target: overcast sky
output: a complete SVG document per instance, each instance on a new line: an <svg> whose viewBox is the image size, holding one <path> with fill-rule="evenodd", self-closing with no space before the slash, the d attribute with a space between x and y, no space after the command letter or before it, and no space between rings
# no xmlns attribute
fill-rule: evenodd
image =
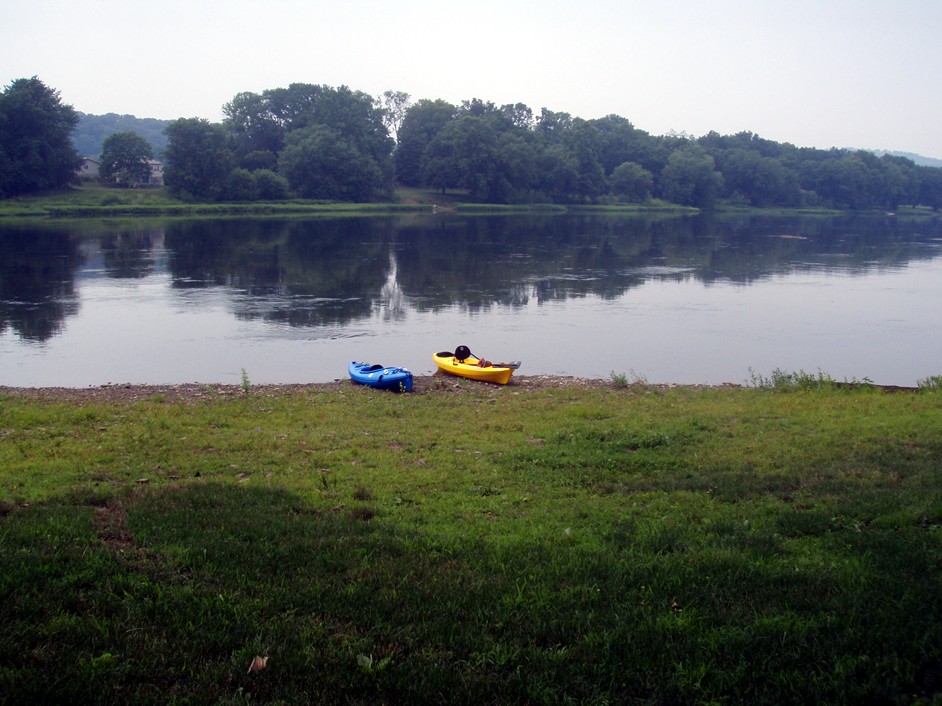
<svg viewBox="0 0 942 706"><path fill-rule="evenodd" d="M260 92L298 82L348 87L376 96L389 89L407 92L414 100L440 98L456 104L473 97L499 104L523 102L538 114L543 107L588 119L615 113L655 136L674 130L700 136L712 130L725 135L747 130L769 139L801 146L889 149L942 158L942 0L466 0L150 0L4 0L0 5L0 80L5 87L15 79L36 75L78 111L94 114L116 113L165 119L196 116L221 121L221 107L240 91Z"/></svg>

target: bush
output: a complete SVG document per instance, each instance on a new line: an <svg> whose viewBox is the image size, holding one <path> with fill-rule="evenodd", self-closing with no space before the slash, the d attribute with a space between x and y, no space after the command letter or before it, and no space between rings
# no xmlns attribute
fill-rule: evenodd
<svg viewBox="0 0 942 706"><path fill-rule="evenodd" d="M287 180L273 171L268 169L262 169L253 172L256 188L257 198L261 200L282 200L287 198L289 194L289 185Z"/></svg>
<svg viewBox="0 0 942 706"><path fill-rule="evenodd" d="M242 168L235 168L229 175L226 183L225 196L226 200L235 201L253 201L258 198L258 190L255 176L247 170Z"/></svg>

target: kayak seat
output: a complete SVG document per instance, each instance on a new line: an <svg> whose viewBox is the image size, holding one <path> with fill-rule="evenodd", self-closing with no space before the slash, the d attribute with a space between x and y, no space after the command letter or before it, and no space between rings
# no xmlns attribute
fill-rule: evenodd
<svg viewBox="0 0 942 706"><path fill-rule="evenodd" d="M438 352L436 355L439 357L453 357L454 354L450 351L444 351L442 352Z"/></svg>
<svg viewBox="0 0 942 706"><path fill-rule="evenodd" d="M365 372L370 372L380 370L384 368L384 365L375 364L368 368L367 368Z"/></svg>

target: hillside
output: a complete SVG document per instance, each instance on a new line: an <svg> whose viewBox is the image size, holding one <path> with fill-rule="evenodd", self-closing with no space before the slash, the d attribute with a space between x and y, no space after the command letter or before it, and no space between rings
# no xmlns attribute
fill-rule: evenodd
<svg viewBox="0 0 942 706"><path fill-rule="evenodd" d="M906 158L912 160L916 165L929 167L942 168L942 159L927 157L914 153L897 151L871 150L878 156L882 156L886 154L893 156Z"/></svg>
<svg viewBox="0 0 942 706"><path fill-rule="evenodd" d="M167 143L167 138L163 131L171 121L151 118L138 118L134 116L111 113L104 115L92 115L79 112L79 122L72 136L74 146L81 156L96 158L100 156L103 142L111 134L128 131L136 133L148 141L154 150L155 156L159 157Z"/></svg>

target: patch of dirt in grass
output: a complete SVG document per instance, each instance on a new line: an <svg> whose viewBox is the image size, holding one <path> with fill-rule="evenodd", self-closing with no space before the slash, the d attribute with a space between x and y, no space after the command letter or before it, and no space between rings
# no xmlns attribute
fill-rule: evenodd
<svg viewBox="0 0 942 706"><path fill-rule="evenodd" d="M127 509L126 505L127 499L123 497L115 497L103 506L96 507L95 511L94 526L97 533L102 542L114 549L129 549L135 547L135 542L128 529L127 522Z"/></svg>

